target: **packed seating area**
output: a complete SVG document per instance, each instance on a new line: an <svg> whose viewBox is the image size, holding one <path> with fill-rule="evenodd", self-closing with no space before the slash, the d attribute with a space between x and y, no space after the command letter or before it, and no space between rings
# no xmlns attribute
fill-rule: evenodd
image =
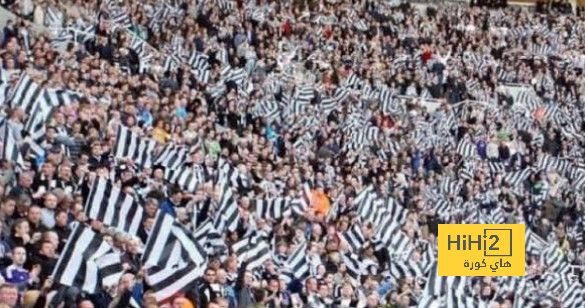
<svg viewBox="0 0 585 308"><path fill-rule="evenodd" d="M0 308L194 308L334 308L532 308L585 308L585 120L585 16L563 3L531 9L515 7L503 0L493 5L470 3L411 4L398 0L198 0L3 0L0 4L13 15L0 33L0 230ZM439 277L437 261L438 224L526 224L526 275L517 277Z"/></svg>

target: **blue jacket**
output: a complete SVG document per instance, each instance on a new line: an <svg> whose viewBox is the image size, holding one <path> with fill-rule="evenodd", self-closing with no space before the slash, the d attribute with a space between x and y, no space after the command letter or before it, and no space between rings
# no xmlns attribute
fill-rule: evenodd
<svg viewBox="0 0 585 308"><path fill-rule="evenodd" d="M235 291L233 287L228 285L228 286L225 287L226 296L229 302L229 306L230 308L234 308L237 307L237 300Z"/></svg>
<svg viewBox="0 0 585 308"><path fill-rule="evenodd" d="M411 166L414 171L418 170L420 168L421 164L421 154L419 150L416 150L411 159Z"/></svg>
<svg viewBox="0 0 585 308"><path fill-rule="evenodd" d="M164 213L171 215L173 218L177 218L176 217L175 205L168 199L167 198L160 206L160 210Z"/></svg>
<svg viewBox="0 0 585 308"><path fill-rule="evenodd" d="M477 152L479 156L483 159L486 159L487 157L487 144L485 140L479 140L477 143Z"/></svg>

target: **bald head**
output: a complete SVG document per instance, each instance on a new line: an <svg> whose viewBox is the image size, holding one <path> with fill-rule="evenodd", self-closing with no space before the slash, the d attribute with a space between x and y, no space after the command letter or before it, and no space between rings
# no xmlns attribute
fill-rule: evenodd
<svg viewBox="0 0 585 308"><path fill-rule="evenodd" d="M87 300L84 300L80 302L78 308L95 308L95 307L91 301Z"/></svg>

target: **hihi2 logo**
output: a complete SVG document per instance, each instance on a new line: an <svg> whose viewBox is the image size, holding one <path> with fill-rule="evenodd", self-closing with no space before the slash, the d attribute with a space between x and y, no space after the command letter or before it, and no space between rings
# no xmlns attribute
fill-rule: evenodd
<svg viewBox="0 0 585 308"><path fill-rule="evenodd" d="M507 224L503 225L483 224L456 225L452 224L439 224L439 246L438 263L440 276L525 276L525 226L521 224Z"/></svg>

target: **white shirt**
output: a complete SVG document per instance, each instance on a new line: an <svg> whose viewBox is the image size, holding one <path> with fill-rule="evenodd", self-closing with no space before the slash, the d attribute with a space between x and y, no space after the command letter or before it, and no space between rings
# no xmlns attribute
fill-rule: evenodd
<svg viewBox="0 0 585 308"><path fill-rule="evenodd" d="M47 208L42 208L41 211L41 221L43 225L49 229L53 228L55 225L55 216L54 218L55 213L54 210L46 209Z"/></svg>

